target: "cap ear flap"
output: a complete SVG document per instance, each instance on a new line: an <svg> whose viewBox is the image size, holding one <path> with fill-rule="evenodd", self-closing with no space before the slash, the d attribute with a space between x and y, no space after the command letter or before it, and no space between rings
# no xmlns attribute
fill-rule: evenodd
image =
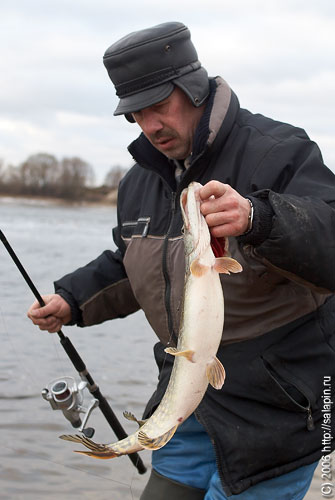
<svg viewBox="0 0 335 500"><path fill-rule="evenodd" d="M181 76L173 80L173 83L181 89L188 97L192 103L196 107L200 107L204 103L208 96L210 92L210 84L207 71L202 67L201 67L199 62L199 68L191 72Z"/></svg>
<svg viewBox="0 0 335 500"><path fill-rule="evenodd" d="M135 119L133 117L131 113L125 113L124 115L128 122L133 123L135 123Z"/></svg>

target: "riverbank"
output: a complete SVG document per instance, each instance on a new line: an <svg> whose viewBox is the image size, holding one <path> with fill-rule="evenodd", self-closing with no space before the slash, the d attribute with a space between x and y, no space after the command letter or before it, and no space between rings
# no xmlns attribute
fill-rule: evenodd
<svg viewBox="0 0 335 500"><path fill-rule="evenodd" d="M72 199L38 195L26 194L0 193L0 201L10 203L19 201L21 200L27 203L31 203L45 205L45 204L56 205L66 205L70 206L83 205L88 205L92 206L99 205L116 206L117 200L117 189L111 189L104 187L92 188L86 188L82 196L79 198Z"/></svg>

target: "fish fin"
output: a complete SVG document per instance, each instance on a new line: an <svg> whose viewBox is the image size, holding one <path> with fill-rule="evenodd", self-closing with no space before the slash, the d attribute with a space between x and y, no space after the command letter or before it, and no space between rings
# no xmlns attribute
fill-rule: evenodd
<svg viewBox="0 0 335 500"><path fill-rule="evenodd" d="M234 259L230 257L220 257L215 259L214 269L219 273L228 274L241 272L243 269L241 265Z"/></svg>
<svg viewBox="0 0 335 500"><path fill-rule="evenodd" d="M181 351L174 347L168 347L164 349L165 352L172 355L173 356L182 356L188 359L189 361L194 362L193 359L193 357L195 353L193 350L187 350Z"/></svg>
<svg viewBox="0 0 335 500"><path fill-rule="evenodd" d="M92 457L98 459L109 459L117 457L121 455L121 454L116 452L111 449L109 451L103 452L93 452L74 450L75 454L76 453Z"/></svg>
<svg viewBox="0 0 335 500"><path fill-rule="evenodd" d="M83 451L79 451L75 450L76 453L87 455L95 458L106 459L113 458L122 454L113 450L109 445L96 443L88 438L83 436L75 435L61 435L60 438L61 439L82 444L91 450L90 452Z"/></svg>
<svg viewBox="0 0 335 500"><path fill-rule="evenodd" d="M207 273L210 268L209 266L203 265L200 261L200 259L194 259L191 264L190 267L191 274L196 277L200 277Z"/></svg>
<svg viewBox="0 0 335 500"><path fill-rule="evenodd" d="M206 373L207 377L210 384L210 385L216 389L221 389L224 383L225 379L225 370L222 364L219 359L215 356L211 362L207 364Z"/></svg>
<svg viewBox="0 0 335 500"><path fill-rule="evenodd" d="M178 427L179 423L178 425L173 426L170 430L160 436L156 438L152 438L148 437L146 433L142 431L139 431L138 436L138 441L140 444L144 449L155 450L162 448L173 436Z"/></svg>
<svg viewBox="0 0 335 500"><path fill-rule="evenodd" d="M124 410L123 415L127 420L128 420L136 422L139 426L140 427L142 427L145 423L148 420L138 420L131 412L125 411Z"/></svg>

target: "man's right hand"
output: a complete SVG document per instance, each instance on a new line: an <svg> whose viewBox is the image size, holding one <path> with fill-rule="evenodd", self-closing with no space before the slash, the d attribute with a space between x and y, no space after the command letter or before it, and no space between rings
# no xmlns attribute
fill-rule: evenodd
<svg viewBox="0 0 335 500"><path fill-rule="evenodd" d="M69 305L59 294L50 294L42 297L46 305L42 307L36 300L29 309L27 314L34 324L38 326L41 330L45 330L51 333L58 332L62 326L68 323L71 319L71 310Z"/></svg>

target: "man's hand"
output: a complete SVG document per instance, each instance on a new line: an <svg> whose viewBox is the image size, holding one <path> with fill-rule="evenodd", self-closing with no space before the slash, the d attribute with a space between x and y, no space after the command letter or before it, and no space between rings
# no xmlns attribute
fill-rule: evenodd
<svg viewBox="0 0 335 500"><path fill-rule="evenodd" d="M68 323L71 319L71 310L69 305L60 295L54 294L50 294L42 297L46 305L42 307L36 300L29 309L27 314L34 324L38 326L42 330L46 330L51 333L58 332L64 324Z"/></svg>
<svg viewBox="0 0 335 500"><path fill-rule="evenodd" d="M248 219L251 209L250 204L247 199L243 197L229 185L213 180L204 185L198 192L202 201L201 207L201 211L204 216L212 234L216 237L220 237L237 236L241 235L247 231L249 221Z"/></svg>

